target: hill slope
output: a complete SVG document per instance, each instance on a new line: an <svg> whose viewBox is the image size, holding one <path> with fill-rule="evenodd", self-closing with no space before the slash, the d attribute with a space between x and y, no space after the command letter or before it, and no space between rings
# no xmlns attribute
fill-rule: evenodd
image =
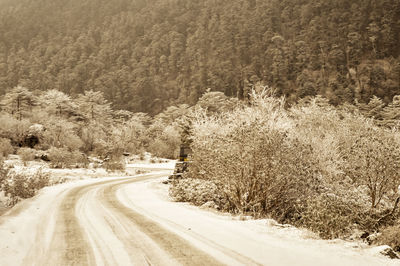
<svg viewBox="0 0 400 266"><path fill-rule="evenodd" d="M228 95L243 97L248 87L259 82L278 88L279 93L287 95L291 101L308 95L323 94L335 104L356 99L365 103L375 94L388 102L400 91L400 2L395 0L358 0L350 1L334 0L268 1L246 0L197 1L181 0L87 0L83 1L41 0L2 0L0 4L0 95L19 84L33 90L45 90L55 88L73 95L90 89L103 91L108 99L114 103L114 107L156 114L169 105L180 103L194 103L207 88L223 91Z"/></svg>

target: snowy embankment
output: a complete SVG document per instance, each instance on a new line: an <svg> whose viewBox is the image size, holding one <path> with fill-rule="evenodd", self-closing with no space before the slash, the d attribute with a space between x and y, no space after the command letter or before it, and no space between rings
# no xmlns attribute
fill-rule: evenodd
<svg viewBox="0 0 400 266"><path fill-rule="evenodd" d="M57 169L49 167L49 164L43 161L29 161L24 164L18 156L14 155L10 156L5 162L5 165L10 168L11 173L18 173L28 176L26 177L33 175L39 171L46 174L49 174L50 178L50 184L57 184L95 178L122 176L130 176L146 172L152 169L163 170L173 170L175 166L176 161L163 159L152 158L150 154L146 153L144 160L139 160L137 155L130 158L126 158L126 170L119 172L109 172L105 169L101 167L95 167L93 163L90 163L87 168L62 168ZM3 194L5 193L0 191L0 215L7 211L6 203L9 199ZM151 161L157 161L157 163L151 163ZM95 157L94 160L98 160Z"/></svg>
<svg viewBox="0 0 400 266"><path fill-rule="evenodd" d="M130 163L126 164L126 168L129 169L129 168L148 169L163 169L167 170L174 169L176 162L177 161L172 160L168 160L168 161L160 163L152 163L144 162Z"/></svg>
<svg viewBox="0 0 400 266"><path fill-rule="evenodd" d="M197 247L212 255L228 265L239 264L287 265L339 265L343 266L368 265L400 265L399 261L389 259L378 253L375 248L370 248L366 244L339 240L327 241L318 239L315 235L305 230L301 230L293 227L280 225L272 220L265 219L259 220L243 220L239 217L218 213L214 211L201 209L190 204L173 202L168 195L168 186L161 184L162 179L130 184L120 189L117 194L119 200L129 207L145 215L159 223L167 229L184 238Z"/></svg>

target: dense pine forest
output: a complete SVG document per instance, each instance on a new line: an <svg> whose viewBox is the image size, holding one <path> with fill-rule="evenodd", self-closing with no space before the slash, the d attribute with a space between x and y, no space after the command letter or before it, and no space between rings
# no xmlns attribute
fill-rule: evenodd
<svg viewBox="0 0 400 266"><path fill-rule="evenodd" d="M365 104L375 95L387 105L400 90L400 4L398 0L292 0L201 0L197 1L179 0L68 0L0 0L0 96L18 85L25 87L34 92L55 89L72 96L93 90L102 92L114 109L124 109L134 112L144 112L154 115L171 105L194 104L207 89L224 92L226 96L247 97L249 88L258 83L276 88L279 95L286 95L289 104L309 95L322 95L335 105L347 102Z"/></svg>

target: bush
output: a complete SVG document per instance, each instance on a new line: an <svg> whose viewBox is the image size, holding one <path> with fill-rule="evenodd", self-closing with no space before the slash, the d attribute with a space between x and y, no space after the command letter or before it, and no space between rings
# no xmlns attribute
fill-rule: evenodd
<svg viewBox="0 0 400 266"><path fill-rule="evenodd" d="M395 190L399 184L398 174L400 171L400 146L393 132L387 131L381 128L372 127L366 129L362 132L346 154L345 154L347 163L345 170L346 174L352 179L355 184L362 185L368 188L368 192L371 208L378 208L386 196L393 197Z"/></svg>
<svg viewBox="0 0 400 266"><path fill-rule="evenodd" d="M196 205L202 205L210 201L212 201L217 205L219 209L224 210L228 210L228 205L226 200L219 190L217 186L213 182L199 179L185 178L187 179L174 180L172 185L169 191L170 196L174 198L176 201L185 202L190 202Z"/></svg>
<svg viewBox="0 0 400 266"><path fill-rule="evenodd" d="M386 208L390 207L394 186L393 182L399 161L397 154L400 148L392 133L374 131L364 139L362 138L371 126L368 120L346 110L339 111L323 102L318 97L309 104L287 110L282 99L267 97L260 95L252 95L252 105L238 107L232 111L211 116L206 112L198 109L192 118L192 163L186 176L192 179L202 179L213 184L213 193L223 196L227 203L225 209L235 213L249 213L255 216L268 216L280 222L306 227L318 233L325 238L345 237L356 227L367 231L376 230L381 210L370 212L369 199L373 193L380 193L374 202L374 208L380 200ZM191 185L172 183L171 194L180 199L196 203L199 193L212 199L212 195L196 191L195 183ZM383 179L372 184L364 181L373 179L367 174L372 169L372 176ZM374 152L368 158L364 158L372 148ZM391 154L396 154L390 159L384 160ZM372 168L362 164L368 161ZM370 192L375 186L377 191Z"/></svg>
<svg viewBox="0 0 400 266"><path fill-rule="evenodd" d="M176 127L170 125L168 126L163 124L159 121L156 121L149 130L149 134L154 135L154 140L149 143L148 150L151 153L155 156L163 158L174 159L178 156L178 153L180 141L180 135Z"/></svg>
<svg viewBox="0 0 400 266"><path fill-rule="evenodd" d="M378 244L387 245L391 246L394 250L395 251L400 252L400 225L399 224L392 226L388 227L383 230L382 231L380 236L378 237L377 242Z"/></svg>
<svg viewBox="0 0 400 266"><path fill-rule="evenodd" d="M22 143L26 136L28 136L29 132L30 123L29 121L24 119L20 120L16 119L12 115L4 113L1 113L0 116L0 134L1 136L9 139L14 143Z"/></svg>
<svg viewBox="0 0 400 266"><path fill-rule="evenodd" d="M36 151L35 149L27 148L20 148L17 152L21 159L24 163L25 164L29 161L33 161L35 158Z"/></svg>
<svg viewBox="0 0 400 266"><path fill-rule="evenodd" d="M76 130L76 125L68 121L61 118L52 118L44 124L46 129L43 133L41 146L43 149L47 149L51 147L61 148L65 148L69 150L77 150L83 146L83 142L76 133L77 129Z"/></svg>
<svg viewBox="0 0 400 266"><path fill-rule="evenodd" d="M158 138L153 141L149 144L148 151L152 154L157 157L172 159L175 159L177 156L177 147L179 147L179 144L177 144L172 146L166 141Z"/></svg>
<svg viewBox="0 0 400 266"><path fill-rule="evenodd" d="M211 115L206 111L197 109L192 115L192 161L188 172L183 176L190 179L173 182L169 193L178 200L201 204L214 199L215 195L221 195L224 202L220 208L235 213L247 213L259 217L271 217L282 223L288 223L308 228L326 238L345 237L351 235L354 229L362 230L370 233L392 224L397 217L391 214L399 182L397 174L400 170L400 137L398 132L377 128L372 121L361 116L355 111L350 111L345 108L334 108L318 96L308 103L298 105L289 109L285 108L285 102L281 99L252 94L251 105L239 106L232 111Z"/></svg>
<svg viewBox="0 0 400 266"><path fill-rule="evenodd" d="M52 147L52 148L48 150L48 155L50 162L51 167L56 168L60 168L81 167L86 167L88 164L88 160L85 155L78 151L69 152L66 148L58 148Z"/></svg>
<svg viewBox="0 0 400 266"><path fill-rule="evenodd" d="M14 152L14 148L13 148L9 139L4 138L0 138L0 154L4 157L6 157L10 154Z"/></svg>
<svg viewBox="0 0 400 266"><path fill-rule="evenodd" d="M118 171L118 172L126 170L125 169L125 164L124 159L120 157L121 158L113 158L108 160L103 163L103 167L108 171L111 172Z"/></svg>
<svg viewBox="0 0 400 266"><path fill-rule="evenodd" d="M229 209L234 212L241 213L251 212L257 215L269 215L283 222L287 222L297 215L298 204L304 202L307 197L312 197L320 182L318 178L319 169L315 167L316 156L309 145L305 145L295 138L289 138L288 130L293 126L288 117L282 100L267 98L263 99L255 98L253 106L238 108L233 112L214 117L210 117L201 113L195 115L196 120L192 122L193 126L192 147L193 151L192 162L188 175L192 178L199 178L211 181L218 186L219 191L224 194L230 205Z"/></svg>
<svg viewBox="0 0 400 266"><path fill-rule="evenodd" d="M7 178L9 170L7 167L5 167L3 159L1 153L0 156L0 190L2 189Z"/></svg>
<svg viewBox="0 0 400 266"><path fill-rule="evenodd" d="M9 201L6 205L12 206L19 202L20 200L32 197L42 188L50 184L50 177L48 173L44 173L41 169L31 175L21 173L17 173L13 172L9 173L6 179L3 183L2 188L8 198L9 196Z"/></svg>
<svg viewBox="0 0 400 266"><path fill-rule="evenodd" d="M333 194L323 194L313 198L309 198L304 207L299 213L299 218L292 221L295 225L307 228L315 232L319 233L320 236L327 239L343 237L350 235L355 228L355 224L360 220L360 206L347 202L346 199L342 199Z"/></svg>
<svg viewBox="0 0 400 266"><path fill-rule="evenodd" d="M105 128L99 124L94 122L93 122L88 124L88 125L81 128L79 136L83 143L82 150L84 152L87 154L96 150L100 151L96 153L100 155L101 155L105 154L101 151L105 148L106 144L104 140L106 137Z"/></svg>

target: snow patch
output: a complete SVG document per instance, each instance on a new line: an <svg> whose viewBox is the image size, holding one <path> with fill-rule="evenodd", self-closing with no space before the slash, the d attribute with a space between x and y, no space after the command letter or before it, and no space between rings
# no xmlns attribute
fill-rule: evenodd
<svg viewBox="0 0 400 266"><path fill-rule="evenodd" d="M251 258L253 262L268 265L339 265L343 266L348 265L399 265L398 261L387 259L373 251L368 247L341 240L327 241L321 240L307 230L302 230L291 226L281 225L268 219L258 220L245 220L241 218L202 209L186 203L175 203L168 197L168 186L160 183L164 179L135 183L122 187L117 194L119 200L129 207L147 216L151 219L158 222L167 229L179 235L206 252L213 255L221 261L230 265L235 264L241 264L245 258ZM236 259L236 263L231 262L232 256Z"/></svg>

